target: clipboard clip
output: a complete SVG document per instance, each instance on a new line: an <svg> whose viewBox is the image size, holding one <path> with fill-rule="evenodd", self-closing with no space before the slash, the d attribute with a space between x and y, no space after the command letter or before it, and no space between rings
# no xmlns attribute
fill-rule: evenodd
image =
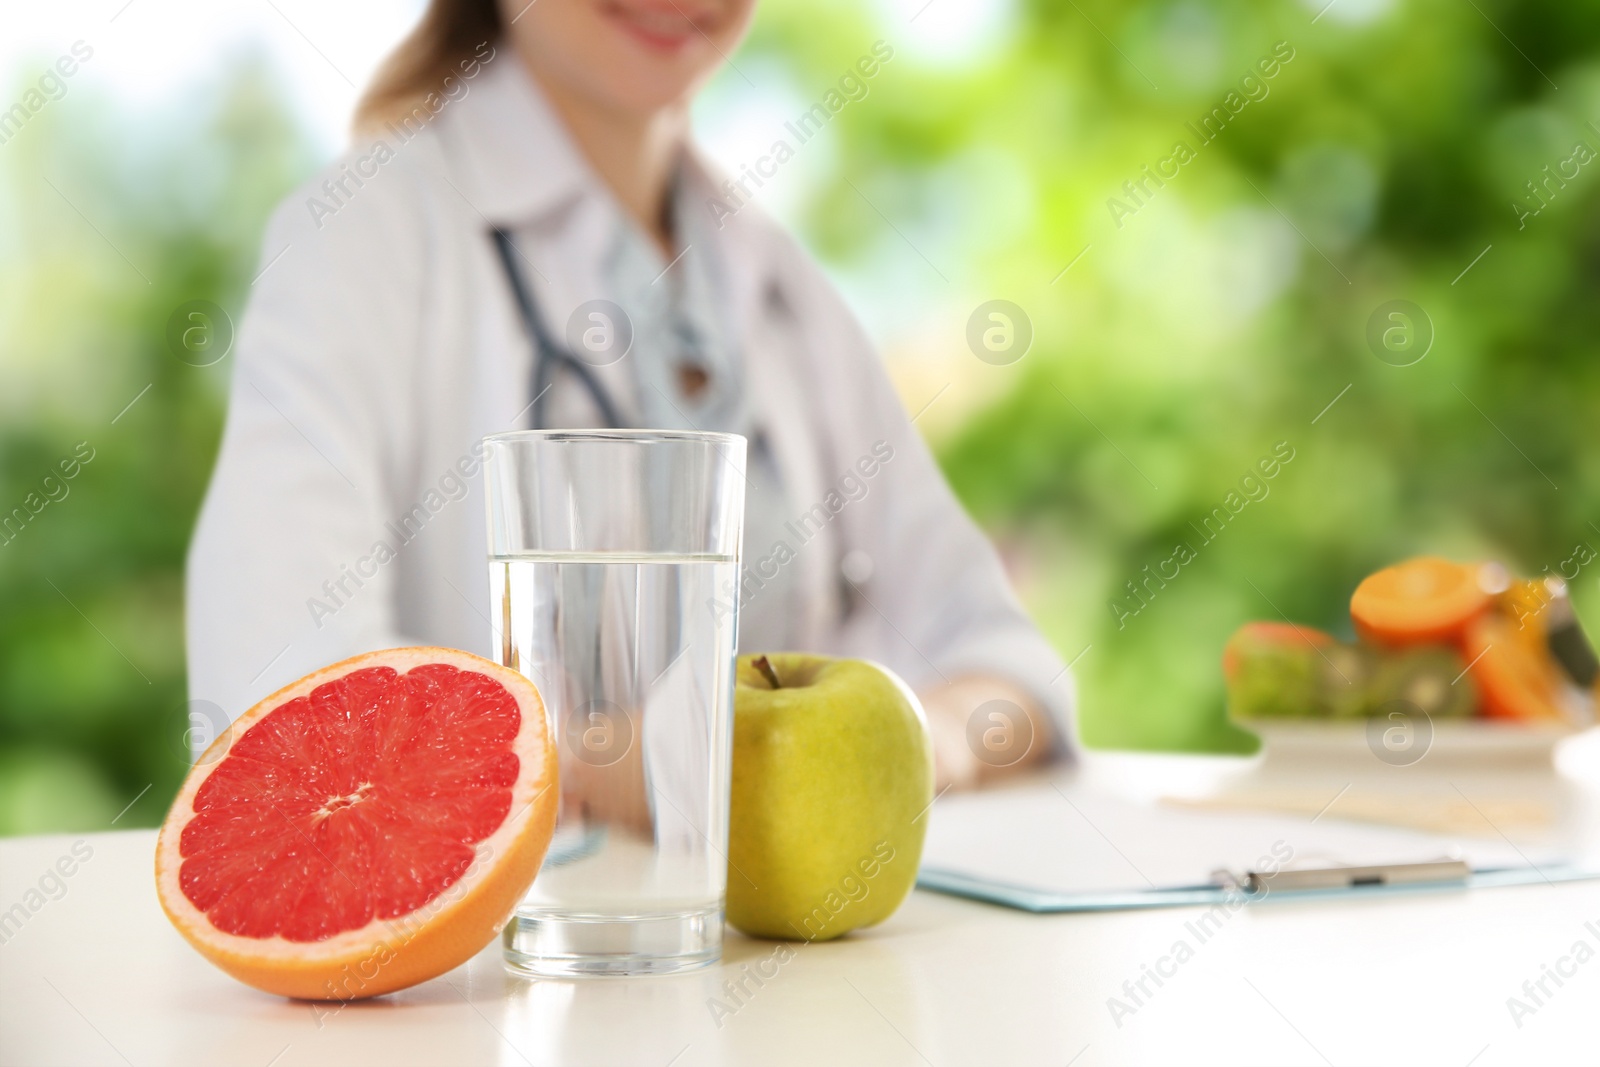
<svg viewBox="0 0 1600 1067"><path fill-rule="evenodd" d="M1364 866L1334 866L1314 868L1280 869L1275 872L1246 871L1241 877L1223 869L1214 873L1216 884L1255 895L1265 895L1272 892L1319 890L1352 890L1367 887L1455 883L1464 885L1473 872L1468 862L1457 859Z"/></svg>

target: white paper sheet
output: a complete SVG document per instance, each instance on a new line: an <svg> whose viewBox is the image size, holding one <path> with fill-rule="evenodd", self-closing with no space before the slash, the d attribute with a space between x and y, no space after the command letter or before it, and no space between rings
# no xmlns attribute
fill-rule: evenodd
<svg viewBox="0 0 1600 1067"><path fill-rule="evenodd" d="M1442 835L1321 818L1196 810L1153 803L1139 803L1062 781L941 798L926 817L931 820L922 861L924 869L952 872L972 878L1053 893L1102 894L1209 885L1219 867L1236 873L1258 870L1276 858L1282 867L1349 866L1464 859L1476 869L1558 864L1562 856L1552 848L1515 847L1505 841Z"/></svg>

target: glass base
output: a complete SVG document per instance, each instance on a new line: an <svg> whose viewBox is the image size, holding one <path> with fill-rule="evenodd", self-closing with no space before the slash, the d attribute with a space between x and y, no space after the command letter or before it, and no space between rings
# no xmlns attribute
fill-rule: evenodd
<svg viewBox="0 0 1600 1067"><path fill-rule="evenodd" d="M600 915L549 908L520 910L505 926L502 936L506 969L511 973L531 977L555 978L676 974L709 966L721 958L724 915L721 906L690 911L633 915Z"/></svg>

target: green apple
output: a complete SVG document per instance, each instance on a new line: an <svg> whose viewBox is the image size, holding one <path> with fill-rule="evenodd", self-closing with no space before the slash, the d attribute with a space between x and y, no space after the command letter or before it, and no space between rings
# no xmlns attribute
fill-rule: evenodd
<svg viewBox="0 0 1600 1067"><path fill-rule="evenodd" d="M911 891L920 861L934 781L932 742L920 703L907 685L887 669L869 662L801 654L740 657L737 668L727 898L727 920L748 935L780 939L827 940L888 918Z"/></svg>

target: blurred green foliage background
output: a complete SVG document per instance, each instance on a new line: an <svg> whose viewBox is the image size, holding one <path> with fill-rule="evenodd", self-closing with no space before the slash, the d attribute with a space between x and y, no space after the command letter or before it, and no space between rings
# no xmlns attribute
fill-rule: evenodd
<svg viewBox="0 0 1600 1067"><path fill-rule="evenodd" d="M1557 567L1580 541L1598 547L1600 365L1594 287L1600 268L1599 166L1571 163L1577 143L1600 153L1600 8L1553 3L1338 0L1333 4L1031 0L956 58L935 61L904 47L830 126L830 152L811 154L784 211L870 319L904 302L923 322L878 324L910 408L933 400L925 426L960 496L1003 546L1026 602L1077 675L1084 740L1109 747L1244 751L1252 740L1225 725L1217 665L1221 642L1242 620L1285 616L1347 634L1348 591L1368 571L1413 552L1497 557L1530 574ZM156 824L186 767L181 594L183 555L218 440L229 360L201 369L175 359L164 340L168 316L185 300L210 299L240 317L270 208L322 162L266 65L243 60L181 112L131 114L113 100L40 114L0 152L0 517L11 512L83 441L95 458L17 532L0 534L0 834ZM824 92L878 38L894 45L912 18L937 20L940 0L890 13L846 3L774 0L706 103L714 117L757 86L774 89L773 130ZM973 307L999 297L1024 308L1035 334L1025 358L1001 367L977 361L964 337ZM1281 441L1295 457L1211 543L1193 528ZM1414 302L1426 357L1380 360L1366 337L1375 310L1393 299ZM1127 590L1183 542L1196 556L1140 607ZM1126 191L1183 141L1195 156L1162 186ZM1220 106L1228 124L1207 144L1188 125ZM1580 612L1595 600L1596 574L1573 583ZM1293 51L1269 79L1257 63ZM16 71L7 100L37 75Z"/></svg>

